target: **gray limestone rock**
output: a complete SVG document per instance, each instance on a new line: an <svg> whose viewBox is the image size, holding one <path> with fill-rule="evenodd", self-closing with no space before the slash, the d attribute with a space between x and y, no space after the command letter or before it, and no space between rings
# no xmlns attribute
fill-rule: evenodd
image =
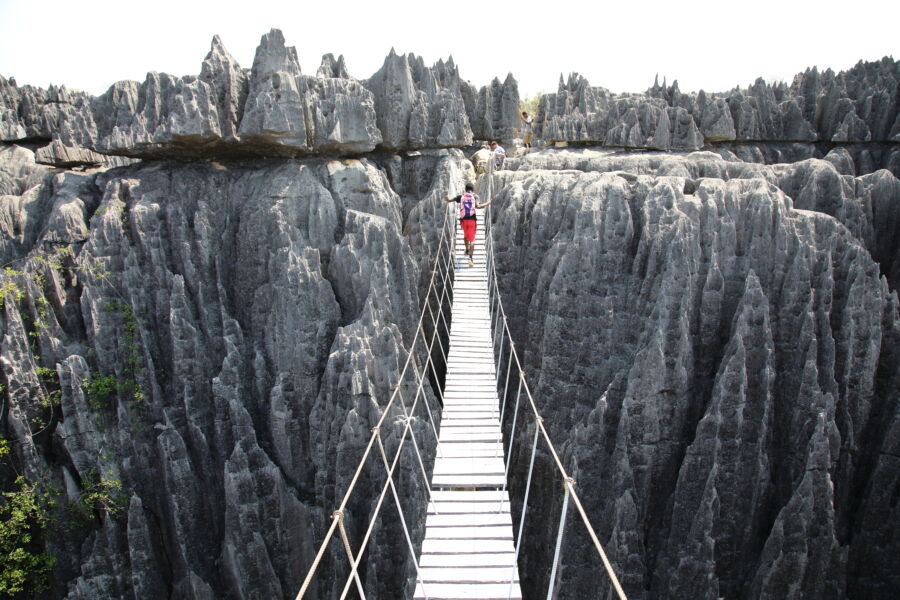
<svg viewBox="0 0 900 600"><path fill-rule="evenodd" d="M381 68L362 84L373 93L378 127L382 135L381 147L390 150L463 146L472 143L472 132L467 115L457 68L451 59L446 63L440 61L432 68L426 67L422 59L412 54L399 55L392 49Z"/></svg>
<svg viewBox="0 0 900 600"><path fill-rule="evenodd" d="M317 71L316 76L322 78L336 78L349 79L350 77L346 67L343 55L340 55L336 61L331 53L323 55L320 67Z"/></svg>
<svg viewBox="0 0 900 600"><path fill-rule="evenodd" d="M14 145L0 147L0 195L20 196L27 190L40 184L44 176L50 170L45 166L36 163L34 152L26 148Z"/></svg>
<svg viewBox="0 0 900 600"><path fill-rule="evenodd" d="M825 597L864 594L886 599L898 590L883 557L897 552L896 528L875 525L866 514L888 519L893 509L882 490L895 488L899 474L849 457L898 443L892 425L900 375L896 353L900 322L896 292L896 178L886 171L863 177L842 176L826 161L770 166L725 161L711 153L626 155L588 150L531 153L497 176L500 191L494 202L498 268L504 302L537 403L630 597ZM546 590L546 566L555 539L545 522L558 517L560 499L545 457L538 455L538 499L531 500L522 568L524 586ZM610 588L598 578L589 540L569 525L559 587L574 597L607 597ZM529 458L523 443L512 461L518 465L513 495L522 491ZM864 521L848 533L845 523Z"/></svg>
<svg viewBox="0 0 900 600"><path fill-rule="evenodd" d="M518 85L511 73L507 77L502 84L498 78L494 78L490 85L482 87L478 93L477 99L473 110L467 110L468 117L471 124L474 138L481 140L497 140L505 147L513 147L515 138L519 137L520 119Z"/></svg>
<svg viewBox="0 0 900 600"><path fill-rule="evenodd" d="M841 175L856 175L856 169L852 156L845 148L837 147L828 152L828 153L824 158L825 161L830 162Z"/></svg>
<svg viewBox="0 0 900 600"><path fill-rule="evenodd" d="M0 136L10 144L0 149L0 256L5 297L0 310L4 429L18 473L45 480L69 507L99 474L123 484L121 512L97 510L84 529L38 539L57 558L53 597L293 598L381 416L380 437L392 455L410 423L427 470L433 461L440 372L421 378L428 349L413 343L422 308L449 304L429 296L430 258L450 215L442 199L474 176L459 147L475 137L515 138L518 88L511 76L477 91L450 60L427 68L419 57L391 53L378 73L363 83L350 78L342 58L325 55L315 78L301 74L296 52L275 29L262 38L252 70L241 69L216 36L198 78L149 73L144 82L119 82L98 98L58 86L43 90L0 78ZM897 512L900 369L900 200L896 62L888 58L840 72L808 70L789 86L762 82L715 97L656 82L645 94L614 95L573 74L539 104L535 130L542 139L617 148L548 150L510 159L492 181L497 266L509 324L544 419L630 598L833 597L893 598L900 594L893 558L900 553ZM368 598L410 596L416 578L398 522L402 514L416 543L422 537L427 493L417 455L406 445L395 476L404 505L384 504L361 567ZM545 590L562 497L547 453L539 453L520 570L526 590ZM569 597L611 597L587 539L570 521L557 584ZM360 545L384 481L383 465L367 462L344 512L351 544ZM339 543L326 551L312 597L340 597L348 564ZM520 498L529 456L523 443L511 455L512 498ZM87 172L53 171L37 162L66 167L101 167ZM371 152L375 147L419 150L407 156ZM120 155L151 159L130 165ZM113 392L96 391L112 378Z"/></svg>
<svg viewBox="0 0 900 600"><path fill-rule="evenodd" d="M338 153L356 153L370 151L380 142L381 136L375 126L375 104L371 93L356 80L328 77L306 77L301 74L295 48L284 46L284 38L279 30L273 30L262 38L253 66L248 99L239 130L242 143L259 148L260 153L270 152L289 155L315 152ZM331 74L341 72L340 67Z"/></svg>
<svg viewBox="0 0 900 600"><path fill-rule="evenodd" d="M746 89L736 89L713 98L702 91L697 94L682 94L676 81L670 86L656 82L643 94L611 94L602 88L593 88L580 76L572 73L567 82L560 78L558 92L542 96L536 121L537 136L547 141L604 145L627 148L649 148L667 150L687 150L700 148L704 144L720 144L735 140L760 144L813 142L817 141L851 143L873 142L884 143L896 137L900 97L897 90L900 79L895 60L886 57L878 62L857 64L854 68L836 75L829 70L821 74L815 69L799 74L790 87L782 83L770 85L759 79ZM669 138L656 127L661 109L665 109L672 128ZM879 168L888 164L883 161L869 171Z"/></svg>
<svg viewBox="0 0 900 600"><path fill-rule="evenodd" d="M734 140L736 135L732 115L724 99L720 98L712 98L708 99L702 90L698 96L698 107L701 113L700 122L700 129L706 142L716 142Z"/></svg>
<svg viewBox="0 0 900 600"><path fill-rule="evenodd" d="M2 168L16 177L15 196L3 196L4 257L25 273L15 281L26 291L20 302L7 299L0 314L4 333L0 346L8 404L4 435L27 441L47 416L46 390L35 372L37 366L57 367L61 405L44 437L16 445L15 460L24 474L48 477L75 499L92 471L121 482L125 496L122 516L98 515L86 532L42 540L59 557L57 598L123 597L139 593L195 598L294 597L327 527L327 513L339 504L370 432L398 381L411 405L419 387L415 369L401 375L421 310L419 261L406 236L418 246L433 238L446 209L442 195L463 182L470 165L458 150L419 157L416 168L399 163L397 173L416 171L416 187L403 193L425 195L412 208L393 190L386 173L369 160L243 161L219 163L152 163L90 173L59 173L32 187L24 186L30 171L19 171L23 152L6 151ZM403 597L413 574L399 530L379 527L364 566L373 597ZM425 507L425 485L409 445L398 476L414 536L420 540L424 522L413 522ZM362 538L384 470L372 468L353 497L347 522L355 545ZM427 382L414 413L416 434L428 465L435 446L423 400L437 408L436 393ZM402 409L395 403L383 436L389 453L398 446ZM333 562L314 583L319 598L344 581ZM98 397L89 383L110 375L117 383L112 395ZM49 465L44 439L64 458ZM412 354L421 373L426 350L419 345ZM390 508L382 519L396 519Z"/></svg>
<svg viewBox="0 0 900 600"><path fill-rule="evenodd" d="M35 161L40 164L69 168L80 166L87 166L94 167L107 164L109 157L82 147L72 147L66 146L57 139L46 146L38 149L35 153Z"/></svg>

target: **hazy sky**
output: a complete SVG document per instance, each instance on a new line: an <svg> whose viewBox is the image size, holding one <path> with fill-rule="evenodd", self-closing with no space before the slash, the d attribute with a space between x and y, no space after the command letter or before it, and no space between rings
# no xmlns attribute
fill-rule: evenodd
<svg viewBox="0 0 900 600"><path fill-rule="evenodd" d="M99 94L118 79L142 80L150 70L180 75L197 75L215 33L241 65L250 68L261 34L280 27L288 44L296 47L304 74L314 74L324 53L344 54L351 75L363 80L377 71L392 46L400 53L416 53L429 65L452 54L462 76L479 87L512 71L524 96L541 91L555 91L560 73L579 72L593 84L618 92L641 92L651 85L655 75L678 80L682 91L723 91L752 83L755 78L792 80L793 75L811 65L843 71L861 59L874 61L886 55L900 56L900 2L893 0L840 2L779 0L666 2L630 0L576 2L370 1L327 0L271 2L267 0L205 2L158 0L137 3L126 0L0 0L0 75L42 87L54 83Z"/></svg>

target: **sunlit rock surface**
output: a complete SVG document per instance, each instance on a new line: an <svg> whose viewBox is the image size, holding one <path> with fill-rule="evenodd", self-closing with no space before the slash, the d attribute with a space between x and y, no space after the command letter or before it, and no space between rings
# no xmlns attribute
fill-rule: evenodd
<svg viewBox="0 0 900 600"><path fill-rule="evenodd" d="M496 176L502 190L494 201L498 269L504 300L538 402L631 598L698 597L890 597L900 585L886 558L898 552L896 530L884 521L897 510L883 490L896 488L900 474L890 454L897 445L900 321L896 289L900 182L886 170L858 178L839 174L830 162L818 160L773 166L727 161L712 153L633 155L619 151L542 151L508 163L511 169ZM556 533L544 526L557 516L562 496L543 454L539 458L537 490L523 567L523 585L543 587ZM560 586L573 596L607 597L612 589L605 584L596 593L598 560L574 524L563 556ZM515 460L527 466L528 448L521 444Z"/></svg>

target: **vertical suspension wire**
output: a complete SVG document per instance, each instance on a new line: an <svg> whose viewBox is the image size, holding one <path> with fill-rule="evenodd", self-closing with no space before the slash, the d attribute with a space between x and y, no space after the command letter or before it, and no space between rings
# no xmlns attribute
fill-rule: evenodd
<svg viewBox="0 0 900 600"><path fill-rule="evenodd" d="M502 428L504 413L507 402L508 387L512 364L514 348L512 345L512 340L510 340L510 350L506 372L504 389L500 412L500 423Z"/></svg>
<svg viewBox="0 0 900 600"><path fill-rule="evenodd" d="M548 587L547 600L552 600L556 576L557 574L566 519L570 495L570 489L569 484L572 478L566 478L566 485L564 485L565 493L563 505L561 513L560 521L551 575Z"/></svg>
<svg viewBox="0 0 900 600"><path fill-rule="evenodd" d="M325 537L325 542L321 544L316 556L314 559L310 569L307 574L295 599L296 600L301 600L306 592L315 574L327 547L327 542L332 539L334 532L338 525L337 521L333 520ZM351 565L354 562L351 558Z"/></svg>
<svg viewBox="0 0 900 600"><path fill-rule="evenodd" d="M434 360L427 361L427 366L430 366L432 375L433 375L438 385L437 386L438 397L439 397L442 407L444 403L444 398L439 379L436 369L434 365ZM430 345L433 349L433 344L435 337L439 337L439 336L436 330L433 336ZM444 363L446 366L447 360L446 356L443 352L443 348L441 347L443 358L444 356Z"/></svg>
<svg viewBox="0 0 900 600"><path fill-rule="evenodd" d="M432 499L433 497L428 476L417 441L417 438L413 429L411 429L411 438L424 483L428 494L429 503L433 504ZM402 397L402 391L400 394L401 405L403 409L405 418L408 420L414 419L413 415L407 413L405 402Z"/></svg>
<svg viewBox="0 0 900 600"><path fill-rule="evenodd" d="M380 493L373 512L374 516L370 517L366 532L353 562L354 568L358 568L365 550L367 546L375 527L376 519L380 512L389 487L390 480L399 460L399 453L396 453ZM372 428L371 442L374 446L374 440L380 436L380 426ZM350 588L351 580L348 579L339 600L344 600ZM402 443L412 424L407 421L401 440L399 448L402 448Z"/></svg>
<svg viewBox="0 0 900 600"><path fill-rule="evenodd" d="M531 454L525 492L521 512L515 548L515 556L510 577L508 600L511 599L514 581L518 566L518 561L521 548L523 543L524 527L528 505L538 442L540 435L540 430L535 423L535 434ZM542 419L539 415L536 419Z"/></svg>
<svg viewBox="0 0 900 600"><path fill-rule="evenodd" d="M440 323L437 316L435 316L434 311L429 304L428 311L432 321L432 326L436 333L440 327ZM442 356L443 359L446 363L447 357L447 353L445 350L443 342L438 335L438 341ZM443 311L443 307L441 306L438 312L439 316ZM443 301L443 294L440 300ZM446 321L444 324L446 328Z"/></svg>
<svg viewBox="0 0 900 600"><path fill-rule="evenodd" d="M423 388L424 382L424 376L420 375L417 365L414 360L413 365L413 371L416 378L417 386L417 396L421 393L425 399L424 403L426 407L426 411L428 415L430 424L436 440L436 442L439 438L435 423L428 401L427 396L424 392ZM401 403L404 407L404 412L406 409L401 395ZM415 441L415 435L413 432L413 438ZM408 417L412 417L412 415L405 415Z"/></svg>
<svg viewBox="0 0 900 600"><path fill-rule="evenodd" d="M357 567L353 564L354 556L344 524L344 511L334 511L332 518L337 520L340 533L344 548L351 565L351 575L356 583L358 592L361 600L365 600L366 596L360 580Z"/></svg>
<svg viewBox="0 0 900 600"><path fill-rule="evenodd" d="M501 333L500 337L499 348L499 353L494 364L502 366L502 360L504 347L504 343L506 338ZM500 369L495 367L495 391L499 387Z"/></svg>
<svg viewBox="0 0 900 600"><path fill-rule="evenodd" d="M438 300L438 312L442 317L444 310L444 300L446 296L452 304L452 298L449 297L448 290L452 292L448 283L450 271L449 272L449 265L443 273L442 280L442 290L440 298ZM448 357L447 352L444 347L443 341L437 333L439 326L438 319L435 315L429 303L428 308L432 323L445 365L447 364ZM445 332L449 334L449 327L444 319ZM443 395L442 397L442 405L443 403Z"/></svg>
<svg viewBox="0 0 900 600"><path fill-rule="evenodd" d="M416 556L415 549L410 536L406 521L393 478L393 474L389 472L388 480L398 513L411 558L415 567L417 583L421 585L427 600L427 595L424 582L421 578L418 560ZM379 449L385 466L389 471L388 466L389 464L380 434L378 440Z"/></svg>
<svg viewBox="0 0 900 600"><path fill-rule="evenodd" d="M507 484L510 464L512 460L512 453L514 445L518 412L521 394L521 383L524 378L524 373L520 371L520 384L515 406L513 420L509 442L509 445L507 449L503 490L505 493ZM502 510L504 503L503 495L501 495L500 511ZM502 433L501 435L501 446L502 444Z"/></svg>

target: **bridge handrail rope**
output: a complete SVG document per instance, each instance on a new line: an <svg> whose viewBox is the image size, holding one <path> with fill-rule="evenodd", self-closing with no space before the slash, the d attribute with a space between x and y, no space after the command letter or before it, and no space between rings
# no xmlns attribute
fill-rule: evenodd
<svg viewBox="0 0 900 600"><path fill-rule="evenodd" d="M509 326L496 275L491 207L485 208L485 249L487 266L488 292L492 297L489 303L492 322L502 330L501 338L508 338L508 364L501 409L501 427L503 422L503 413L506 407L509 378L513 359L519 374L519 382L507 455L505 472L508 480L520 396L523 388L535 421L535 438L532 447L529 470L515 550L517 560L522 543L524 524L539 436L543 438L562 480L564 491L563 506L547 597L552 600L569 500L573 502L620 600L626 600L626 596L575 489L575 480L569 476L547 431L528 384ZM489 160L481 188L482 194L488 202L493 200L494 160ZM498 353L497 364L502 364L503 346L501 342ZM510 595L516 568L514 564L510 579ZM497 444L502 447L502 431ZM497 385L499 391L499 369Z"/></svg>
<svg viewBox="0 0 900 600"><path fill-rule="evenodd" d="M415 450L429 496L429 502L433 504L429 482L412 428L413 416L420 397L424 397L433 432L437 434L427 397L423 390L426 373L420 374L414 360L417 344L426 337L424 322L426 311L430 314L433 330L427 349L426 363L431 363L432 375L437 376L432 357L435 338L438 342L446 364L446 356L440 336L438 318L443 321L445 332L449 332L449 326L444 315L444 301L448 294L448 281L454 262L455 249L450 231L456 227L455 219L449 218L455 211L445 210L440 239L436 248L429 284L414 336L405 362L391 396L375 426L339 507L332 512L332 521L295 599L303 598L308 589L326 551L337 530L339 530L343 548L350 562L350 571L341 599L345 598L350 587L354 581L361 598L366 599L358 573L358 567L380 513L387 490L391 488L418 578L418 566L416 556L393 480L394 471L404 448L407 435L411 433ZM370 516L369 526L357 554L354 556L344 525L345 510L368 458L377 440L387 476L374 511ZM390 466L380 433L383 424L398 398L402 407L405 426ZM401 388L411 363L414 367L417 391L411 410L407 411ZM442 274L441 281L442 292L438 298L435 279L439 270ZM432 293L438 300L438 317L431 307Z"/></svg>

